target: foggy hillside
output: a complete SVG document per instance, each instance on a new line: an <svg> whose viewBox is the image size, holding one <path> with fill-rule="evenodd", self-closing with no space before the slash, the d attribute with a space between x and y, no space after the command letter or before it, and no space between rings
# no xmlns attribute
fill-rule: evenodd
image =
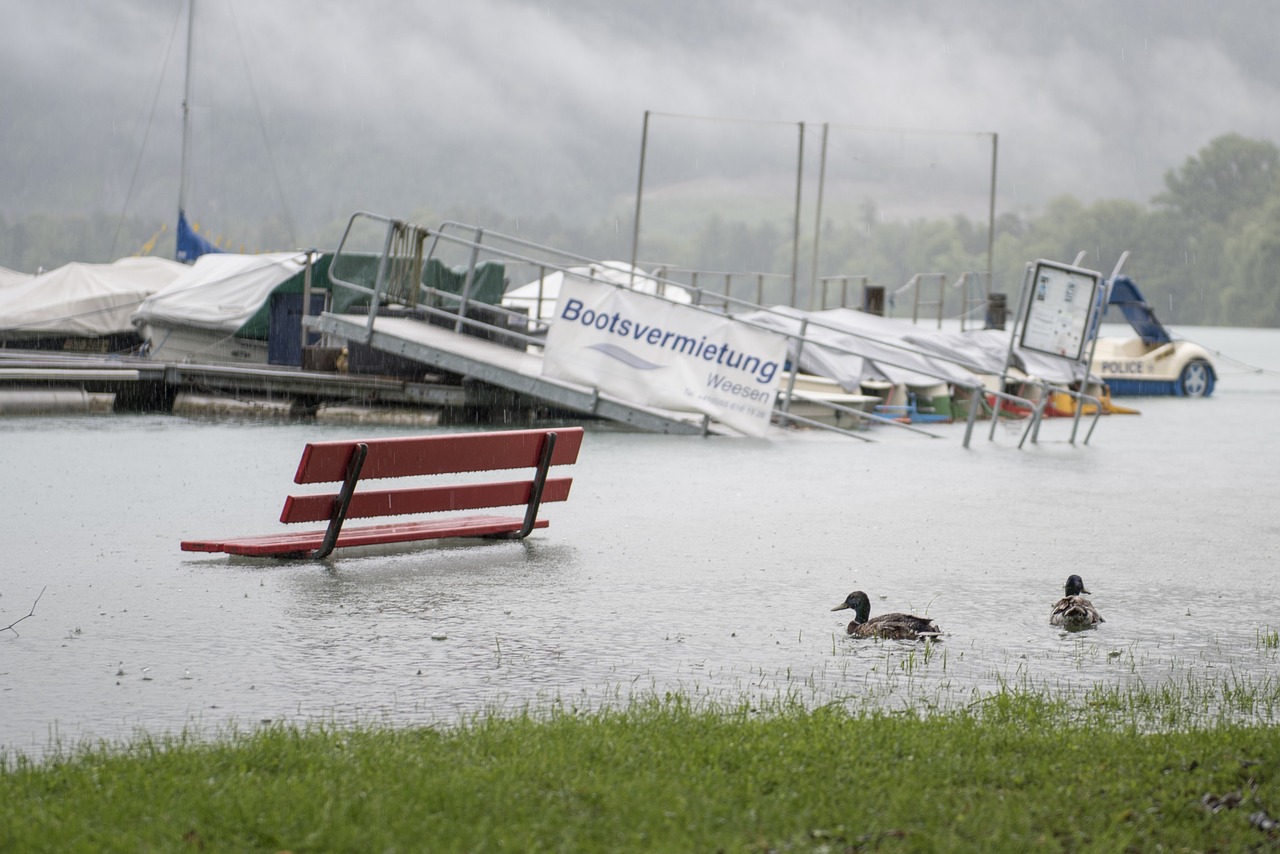
<svg viewBox="0 0 1280 854"><path fill-rule="evenodd" d="M958 214L985 219L993 134L999 137L997 212L1031 212L1056 195L1147 201L1161 189L1162 176L1221 133L1280 140L1280 60L1271 45L1280 11L1270 0L1111 3L1103 0L902 2L483 0L460 2L197 0L187 208L198 220L283 223L300 246L358 208L402 215L463 209L500 211L505 216L596 222L628 216L634 206L644 111L651 111L645 221L653 229L728 203L786 220L793 202L799 122L805 123L805 193L812 198L823 124L831 123L826 211L852 217L873 198L881 215ZM0 216L94 212L173 222L178 198L187 0L65 1L0 0L0 187Z"/></svg>

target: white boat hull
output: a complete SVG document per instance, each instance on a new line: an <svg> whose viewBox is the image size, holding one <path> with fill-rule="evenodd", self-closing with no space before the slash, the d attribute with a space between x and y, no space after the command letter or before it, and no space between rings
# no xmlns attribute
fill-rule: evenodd
<svg viewBox="0 0 1280 854"><path fill-rule="evenodd" d="M207 362L264 365L268 363L268 342L231 336L219 331L190 327L171 327L148 323L143 326L142 336L148 342L147 357L155 361L175 363L203 363Z"/></svg>

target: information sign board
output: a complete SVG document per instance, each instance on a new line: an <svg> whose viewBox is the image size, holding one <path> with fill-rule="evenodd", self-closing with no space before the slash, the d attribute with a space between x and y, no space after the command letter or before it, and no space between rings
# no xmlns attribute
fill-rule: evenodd
<svg viewBox="0 0 1280 854"><path fill-rule="evenodd" d="M1095 305L1101 281L1101 273L1043 260L1036 262L1020 343L1021 348L1078 361L1083 357L1092 309Z"/></svg>

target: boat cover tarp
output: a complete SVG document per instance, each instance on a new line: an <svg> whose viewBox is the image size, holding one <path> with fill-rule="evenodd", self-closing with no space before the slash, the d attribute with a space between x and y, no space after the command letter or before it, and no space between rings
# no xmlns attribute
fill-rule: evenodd
<svg viewBox="0 0 1280 854"><path fill-rule="evenodd" d="M498 303L505 287L505 267L502 262L490 260L476 264L468 299L493 305ZM467 266L449 267L437 258L432 258L424 265L423 276L423 284L441 291L460 296L466 283Z"/></svg>
<svg viewBox="0 0 1280 854"><path fill-rule="evenodd" d="M351 305L368 305L369 295L355 292L342 285L350 284L369 289L374 289L381 260L380 254L343 251L340 256L336 256L337 264L332 267L332 276L338 281L334 291L335 312L343 313ZM490 260L476 264L469 299L490 304L498 304L506 285L504 264L500 261ZM421 284L449 294L460 296L466 283L467 265L451 266L432 256L424 261L422 269ZM327 286L331 263L336 257L326 252L317 263L317 274L323 277ZM401 292L402 288L393 283L386 288L396 299L408 299L410 295ZM411 259L393 255L392 264L396 266L407 266ZM437 300L433 305L456 306L456 301Z"/></svg>
<svg viewBox="0 0 1280 854"><path fill-rule="evenodd" d="M980 329L961 332L934 330L919 330L906 337L907 342L925 351L956 360L980 373L998 375L1002 372L1008 352L1010 332L996 329ZM1027 375L1058 385L1069 385L1078 381L1084 376L1085 369L1075 362L1028 350L1015 346L1012 355L1012 366Z"/></svg>
<svg viewBox="0 0 1280 854"><path fill-rule="evenodd" d="M22 284L33 278L33 274L24 273L0 266L0 290L12 286Z"/></svg>
<svg viewBox="0 0 1280 854"><path fill-rule="evenodd" d="M166 287L188 270L186 266L171 260L152 257L127 257L108 264L73 262L0 289L0 335L12 339L54 336L83 337L101 337L135 332L130 317L147 298Z"/></svg>
<svg viewBox="0 0 1280 854"><path fill-rule="evenodd" d="M133 322L140 331L147 324L168 327L191 327L216 331L242 338L267 340L270 332L270 298L273 293L302 294L305 288L306 252L250 254L217 253L202 256L165 290L146 300L133 316ZM343 255L344 275L358 284L371 286L376 274L378 257ZM332 288L329 311L344 313L359 305L368 305L369 296L349 288ZM321 252L314 259L311 280L313 294L331 290L329 272L334 256L332 252Z"/></svg>
<svg viewBox="0 0 1280 854"><path fill-rule="evenodd" d="M1118 276L1112 281L1107 307L1116 306L1146 345L1151 346L1170 343L1172 340L1168 332L1158 320L1130 277L1126 276Z"/></svg>
<svg viewBox="0 0 1280 854"><path fill-rule="evenodd" d="M148 297L133 314L133 323L140 330L147 324L165 327L191 327L217 331L241 337L266 339L269 326L269 318L258 331L250 322L261 312L269 313L269 299L272 292L296 276L301 283L305 269L305 252L252 254L210 253L201 256L166 288ZM313 275L313 287L319 289L321 284Z"/></svg>
<svg viewBox="0 0 1280 854"><path fill-rule="evenodd" d="M678 286L659 282L639 269L620 261L605 261L597 264L569 268L567 274L576 279L601 281L631 288L638 292L661 295L670 300L687 304L691 303L691 297L686 290ZM554 316L556 302L567 273L557 270L507 292L502 296L501 305L508 308L527 309L530 318L536 315L541 319L545 320ZM538 304L541 287L541 305Z"/></svg>
<svg viewBox="0 0 1280 854"><path fill-rule="evenodd" d="M796 338L788 338L788 356L794 363L799 349L799 370L835 379L847 392L857 393L863 381L883 381L917 387L946 383L979 384L979 374L999 376L1004 371L1011 332L995 329L952 332L925 330L909 322L844 308L810 312L777 305L771 309L739 316L740 320L798 336L802 320L809 319L805 334L809 342L801 349ZM1076 363L1014 349L1014 366L1028 374L1056 384L1072 383L1084 373Z"/></svg>

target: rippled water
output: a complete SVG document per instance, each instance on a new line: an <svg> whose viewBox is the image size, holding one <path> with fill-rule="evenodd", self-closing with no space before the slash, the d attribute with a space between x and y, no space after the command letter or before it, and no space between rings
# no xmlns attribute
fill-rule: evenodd
<svg viewBox="0 0 1280 854"><path fill-rule="evenodd" d="M39 753L51 743L289 720L439 722L479 710L563 704L588 708L667 690L723 701L791 696L811 704L863 697L888 706L965 703L1010 683L1077 689L1220 678L1271 679L1280 660L1265 638L1280 626L1274 571L1280 544L1280 331L1189 329L1188 336L1269 373L1251 374L1225 359L1217 393L1210 400L1134 399L1142 415L1105 417L1088 446L1067 444L1068 421L1046 421L1039 445L1016 449L1017 434L982 426L967 452L960 445L961 425L937 427L941 440L875 427L872 444L828 435L797 435L773 442L655 436L589 428L570 501L545 508L552 525L523 543L480 542L339 555L322 564L191 555L177 548L184 537L271 532L305 440L405 432L403 428L195 422L165 415L0 420L5 489L0 492L0 626L36 611L0 636L0 748ZM829 611L856 587L868 591L877 610L927 611L947 633L939 646L858 641L842 635L848 612ZM1107 622L1095 631L1068 635L1047 625L1048 610L1070 572L1082 574Z"/></svg>

